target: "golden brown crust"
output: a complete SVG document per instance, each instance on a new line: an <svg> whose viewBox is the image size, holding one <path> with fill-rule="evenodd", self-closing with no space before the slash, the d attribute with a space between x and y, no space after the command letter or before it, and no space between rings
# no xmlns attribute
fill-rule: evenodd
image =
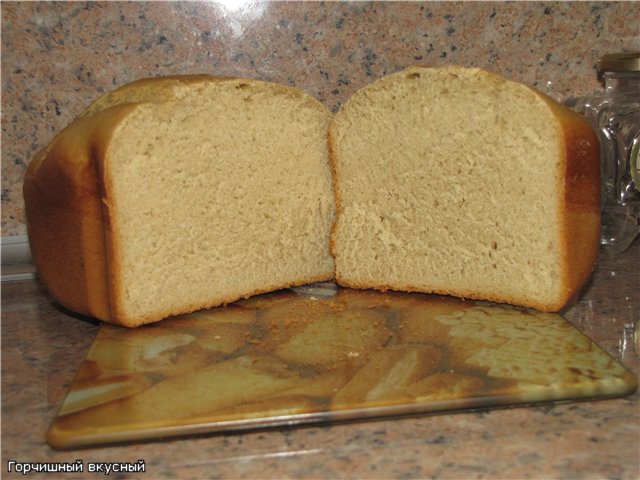
<svg viewBox="0 0 640 480"><path fill-rule="evenodd" d="M121 121L143 102L162 102L178 98L180 88L200 83L222 82L229 81L268 85L273 92L300 96L331 116L330 111L316 99L295 88L256 80L198 75L186 75L143 79L124 86L98 99L34 158L28 168L23 187L27 217L27 226L34 258L40 279L56 300L71 310L106 321L132 327L159 320L170 315L179 314L232 302L246 296L332 278L332 273L287 284L272 285L233 298L213 299L205 304L193 305L144 318L127 318L123 313L117 291L117 254L111 229L108 188L105 183L104 164L111 137Z"/></svg>
<svg viewBox="0 0 640 480"><path fill-rule="evenodd" d="M561 214L563 232L560 241L564 252L563 265L563 280L564 290L561 296L562 301L552 307L553 310L560 310L577 295L590 276L596 261L599 247L600 227L600 147L598 137L588 122L577 113L554 102L543 96L556 116L563 132L565 159L563 176L564 182L564 202L560 205L564 208Z"/></svg>
<svg viewBox="0 0 640 480"><path fill-rule="evenodd" d="M80 116L86 116L114 106L126 103L138 103L145 102L160 103L178 99L180 95L180 89L200 83L204 84L230 82L269 86L274 92L278 91L314 101L317 107L330 113L328 109L319 101L297 88L260 80L237 77L227 77L202 74L192 74L143 78L124 85L113 91L105 94L93 102Z"/></svg>
<svg viewBox="0 0 640 480"><path fill-rule="evenodd" d="M27 224L33 256L40 279L55 299L71 310L102 319L109 318L109 309L106 297L106 268L102 211L98 181L96 177L96 158L100 156L101 145L108 142L112 129L128 111L128 107L122 107L80 120L70 129L66 129L35 157L28 167L23 188L27 218Z"/></svg>
<svg viewBox="0 0 640 480"><path fill-rule="evenodd" d="M176 92L176 88L191 84L207 82L214 79L223 80L223 77L213 77L209 75L178 75L174 76L154 77L140 79L124 85L114 90L103 95L90 104L80 116L87 116L119 104L136 102L161 102L175 99Z"/></svg>

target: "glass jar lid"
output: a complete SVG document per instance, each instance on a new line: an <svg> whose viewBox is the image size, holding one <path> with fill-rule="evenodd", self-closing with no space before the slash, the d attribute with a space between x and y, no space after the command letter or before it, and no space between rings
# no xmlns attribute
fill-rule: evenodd
<svg viewBox="0 0 640 480"><path fill-rule="evenodd" d="M604 72L608 71L613 72L636 72L640 71L640 52L628 52L624 53L607 54L598 59L596 65L598 72Z"/></svg>

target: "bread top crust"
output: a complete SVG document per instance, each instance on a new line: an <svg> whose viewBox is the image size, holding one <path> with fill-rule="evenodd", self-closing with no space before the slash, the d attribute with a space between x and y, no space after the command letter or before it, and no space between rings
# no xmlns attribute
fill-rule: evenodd
<svg viewBox="0 0 640 480"><path fill-rule="evenodd" d="M191 75L178 75L143 78L124 85L111 92L105 94L90 104L80 116L87 116L116 105L127 103L158 103L180 99L191 93L190 87L196 87L200 85L216 83L236 83L241 86L245 84L267 88L274 92L290 95L311 101L320 109L330 114L329 109L316 99L299 88L260 80L230 76L226 77L203 74L195 74Z"/></svg>

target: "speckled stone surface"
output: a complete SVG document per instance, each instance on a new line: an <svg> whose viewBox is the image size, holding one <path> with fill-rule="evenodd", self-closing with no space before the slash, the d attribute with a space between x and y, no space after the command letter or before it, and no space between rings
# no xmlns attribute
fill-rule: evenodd
<svg viewBox="0 0 640 480"><path fill-rule="evenodd" d="M640 474L640 393L617 399L553 404L473 412L388 419L328 426L267 430L241 434L206 435L146 443L58 452L48 448L44 437L98 328L94 322L69 315L55 308L35 281L21 281L2 284L2 478L24 478L23 473L7 472L8 462L134 462L145 460L145 474L132 474L127 478L263 478L447 478L464 479L585 478L638 479ZM617 257L601 257L594 276L579 300L563 315L636 374L640 374L640 298L638 294L640 245L637 241L631 249ZM73 474L46 475L41 478L81 478ZM94 477L85 471L84 478Z"/></svg>
<svg viewBox="0 0 640 480"><path fill-rule="evenodd" d="M139 77L200 72L265 79L302 87L335 111L359 86L414 63L437 65L451 63L488 68L562 98L581 95L600 87L593 66L599 55L615 51L640 49L638 26L640 3L481 2L477 3L258 3L229 1L225 4L174 2L76 3L2 2L2 235L25 234L21 189L24 171L31 157L98 95ZM8 473L8 461L27 462L130 462L145 461L146 474L132 474L129 478L600 478L637 479L640 475L640 395L605 401L560 404L446 415L424 416L317 427L286 429L231 435L215 435L106 448L60 452L47 447L44 436L97 330L97 322L72 316L54 307L36 281L21 281L2 284L2 478L25 478L21 473ZM638 242L625 255L600 258L598 269L579 302L564 315L636 374L640 373L640 298L638 294L640 246ZM33 474L41 478L96 478L103 474Z"/></svg>
<svg viewBox="0 0 640 480"><path fill-rule="evenodd" d="M309 92L335 111L355 90L371 81L412 64L442 65L452 63L486 68L550 93L559 99L578 96L600 88L594 69L595 60L604 53L640 49L637 20L640 16L639 2L507 2L385 2L381 3L293 2L260 3L250 0L226 0L222 2L2 2L2 236L26 234L21 189L25 169L32 156L100 94L141 77L181 73L203 73L244 76L295 85Z"/></svg>

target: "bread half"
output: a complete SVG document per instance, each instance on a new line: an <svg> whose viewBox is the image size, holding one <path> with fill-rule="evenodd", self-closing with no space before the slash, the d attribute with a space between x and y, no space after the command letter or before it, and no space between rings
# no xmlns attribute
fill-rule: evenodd
<svg viewBox="0 0 640 480"><path fill-rule="evenodd" d="M599 145L592 128L578 115L531 88L479 69L455 67L437 68L414 67L381 79L356 92L336 114L330 129L330 145L338 212L332 238L338 284L350 287L430 292L509 303L549 311L560 310L585 283L597 257L599 229Z"/></svg>
<svg viewBox="0 0 640 480"><path fill-rule="evenodd" d="M203 76L145 79L124 87L98 100L33 160L26 175L24 189L29 235L40 278L56 299L67 308L111 322L133 327L174 315L223 304L261 292L332 278L334 266L328 247L335 210L328 156L327 133L331 112L301 90L249 79L225 79Z"/></svg>

